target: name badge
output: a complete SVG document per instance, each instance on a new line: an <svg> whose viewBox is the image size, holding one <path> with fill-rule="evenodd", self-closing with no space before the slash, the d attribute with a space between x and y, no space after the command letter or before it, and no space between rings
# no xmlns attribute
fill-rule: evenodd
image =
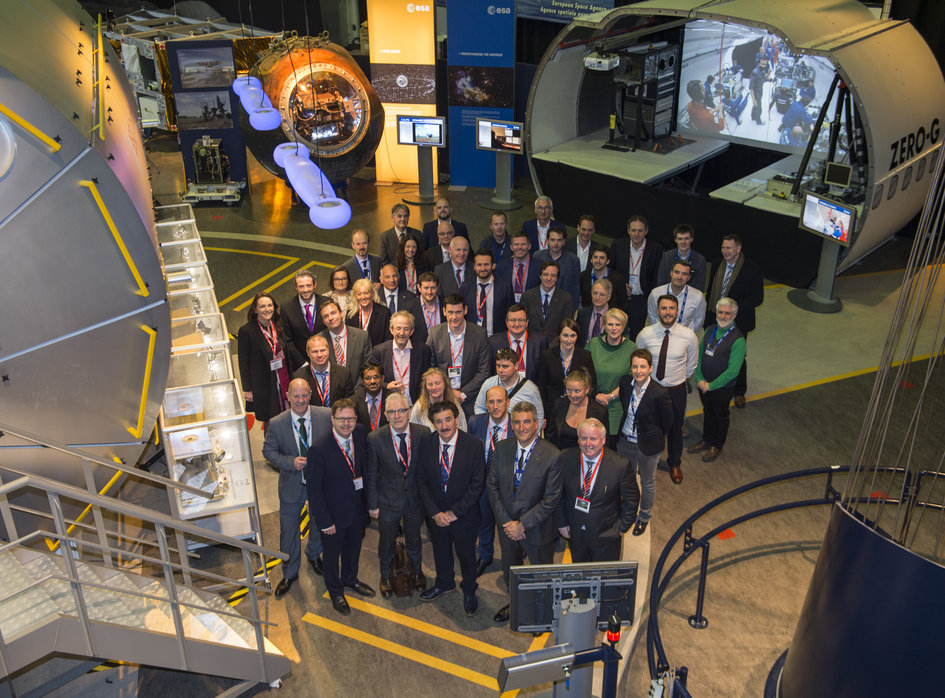
<svg viewBox="0 0 945 698"><path fill-rule="evenodd" d="M363 489L363 477L358 477L353 479L354 486L356 491Z"/></svg>
<svg viewBox="0 0 945 698"><path fill-rule="evenodd" d="M590 501L579 496L576 496L574 508L584 513L588 513L590 508Z"/></svg>
<svg viewBox="0 0 945 698"><path fill-rule="evenodd" d="M283 358L277 358L270 361L270 370L275 371L280 370L283 366Z"/></svg>
<svg viewBox="0 0 945 698"><path fill-rule="evenodd" d="M461 385L461 376L462 366L448 366L448 375L452 389L460 389Z"/></svg>
<svg viewBox="0 0 945 698"><path fill-rule="evenodd" d="M714 355L714 350L713 350L706 348L704 352L704 355L711 357L715 356Z"/></svg>

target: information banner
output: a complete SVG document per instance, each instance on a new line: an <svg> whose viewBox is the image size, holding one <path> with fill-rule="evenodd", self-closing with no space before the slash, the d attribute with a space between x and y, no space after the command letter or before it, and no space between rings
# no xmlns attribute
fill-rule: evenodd
<svg viewBox="0 0 945 698"><path fill-rule="evenodd" d="M424 116L435 115L435 41L434 0L417 3L404 0L368 0L367 4L371 69L371 82L383 105L385 112L384 132L375 154L376 180L418 183L417 146L398 145L396 116L400 114ZM436 168L434 151L434 173Z"/></svg>
<svg viewBox="0 0 945 698"><path fill-rule="evenodd" d="M537 19L567 23L579 16L604 10L611 10L615 7L613 0L518 0L517 10L519 17L524 18Z"/></svg>

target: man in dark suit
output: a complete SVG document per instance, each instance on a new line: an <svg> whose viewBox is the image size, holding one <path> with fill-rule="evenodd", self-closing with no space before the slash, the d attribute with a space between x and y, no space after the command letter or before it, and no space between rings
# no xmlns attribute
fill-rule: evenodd
<svg viewBox="0 0 945 698"><path fill-rule="evenodd" d="M345 367L331 364L329 360L330 352L328 341L321 335L316 335L308 339L306 350L309 362L294 373L293 378L304 379L311 389L311 405L329 407L337 399L351 397L354 391L354 383L350 371Z"/></svg>
<svg viewBox="0 0 945 698"><path fill-rule="evenodd" d="M531 244L532 253L545 249L548 245L547 234L551 226L560 226L564 228L564 224L552 219L553 211L553 204L550 198L546 196L540 196L536 198L534 206L536 218L523 222L522 231L526 233Z"/></svg>
<svg viewBox="0 0 945 698"><path fill-rule="evenodd" d="M565 250L574 254L578 257L581 272L585 271L590 265L590 255L599 245L591 240L596 231L596 220L591 214L585 214L578 219L577 226L577 235L573 238L568 238L565 243Z"/></svg>
<svg viewBox="0 0 945 698"><path fill-rule="evenodd" d="M658 269L663 250L659 243L646 239L648 232L648 221L643 215L632 215L628 221L628 237L615 240L611 247L610 263L613 268L626 278L627 303L625 309L629 317L628 328L631 337L635 337L646 324L646 304L650 293L655 286Z"/></svg>
<svg viewBox="0 0 945 698"><path fill-rule="evenodd" d="M738 308L736 325L747 343L748 333L754 330L756 325L755 309L763 303L764 297L763 276L760 267L742 254L742 240L737 234L727 234L723 238L721 250L722 258L713 262L714 276L708 293L705 323L706 328L716 323L715 310L717 302L724 297L729 297L736 301ZM747 383L747 358L742 364L735 384L734 395L734 403L737 408L744 408L746 403Z"/></svg>
<svg viewBox="0 0 945 698"><path fill-rule="evenodd" d="M358 228L353 231L351 238L351 246L356 254L341 265L348 271L351 283L361 278L369 278L373 282L377 282L382 264L379 256L368 254L370 239L369 235L365 230Z"/></svg>
<svg viewBox="0 0 945 698"><path fill-rule="evenodd" d="M422 436L429 433L428 427L409 423L410 403L403 393L395 392L388 395L385 401L385 411L389 424L369 434L367 438L368 459L366 477L368 515L378 520L379 535L378 552L380 567L380 591L383 598L390 598L393 592L391 577L398 528L402 527L407 555L415 573L415 587L419 592L426 589L427 581L422 569L422 553L420 531L423 517L417 484L417 472L419 468L419 443Z"/></svg>
<svg viewBox="0 0 945 698"><path fill-rule="evenodd" d="M437 243L431 246L423 253L426 266L431 269L435 269L439 265L450 261L449 249L449 245L455 234L450 223L441 221L438 225L436 232L437 239Z"/></svg>
<svg viewBox="0 0 945 698"><path fill-rule="evenodd" d="M326 328L319 334L328 341L330 349L329 357L332 364L348 368L354 376L360 375L360 366L370 358L373 347L369 336L366 331L346 325L339 307L335 301L329 300L323 304L322 315Z"/></svg>
<svg viewBox="0 0 945 698"><path fill-rule="evenodd" d="M657 285L665 284L671 282L671 273L675 262L683 260L689 262L691 273L688 285L693 287L704 293L706 281L706 258L691 248L694 238L694 228L688 224L678 224L674 230L673 234L676 247L668 250L662 256L657 274Z"/></svg>
<svg viewBox="0 0 945 698"><path fill-rule="evenodd" d="M541 354L547 347L546 337L543 333L529 329L528 311L521 305L515 304L510 306L506 314L507 331L495 334L489 339L490 349L490 373L495 373L494 360L497 351L503 348L512 348L520 358L518 368L519 374L534 382L537 377Z"/></svg>
<svg viewBox="0 0 945 698"><path fill-rule="evenodd" d="M525 307L529 319L528 326L548 337L556 337L562 320L574 316L573 300L568 292L557 286L560 267L556 261L546 261L541 264L540 285L523 293L521 304Z"/></svg>
<svg viewBox="0 0 945 698"><path fill-rule="evenodd" d="M421 274L418 280L418 296L423 324L423 328L417 327L417 331L422 333L427 339L431 329L437 325L446 321L442 303L439 294L439 280L433 272L428 271Z"/></svg>
<svg viewBox="0 0 945 698"><path fill-rule="evenodd" d="M401 291L399 287L399 274L396 266L389 264L381 268L380 280L382 287L379 291L382 301L387 307L392 317L395 312L403 310L412 314L415 319L415 342L425 342L427 333L420 307L420 302L416 294L406 291Z"/></svg>
<svg viewBox="0 0 945 698"><path fill-rule="evenodd" d="M520 402L511 408L512 429L516 438L498 442L493 462L487 474L487 487L490 501L499 529L503 580L508 591L510 565L522 565L525 555L531 564L552 564L556 535L553 517L561 492L561 474L558 464L559 450L537 435L540 427L535 404ZM505 623L509 617L509 605L505 604L493 617L496 622Z"/></svg>
<svg viewBox="0 0 945 698"><path fill-rule="evenodd" d="M358 579L359 560L366 516L364 478L367 462L365 429L357 424L354 404L347 397L332 402L332 431L314 442L308 454L306 470L310 514L321 533L324 556L324 578L334 609L346 616L351 613L343 589L347 587L363 596L374 596L375 592L371 587Z"/></svg>
<svg viewBox="0 0 945 698"><path fill-rule="evenodd" d="M320 314L321 306L328 298L316 294L317 280L313 272L307 269L297 271L294 278L296 295L281 305L284 333L287 342L292 342L301 356L306 354L305 345L309 337L322 331L325 326Z"/></svg>
<svg viewBox="0 0 945 698"><path fill-rule="evenodd" d="M439 402L429 408L428 416L437 433L425 435L420 442L420 468L418 472L418 489L424 512L432 521L429 527L435 562L436 578L433 586L420 594L421 600L431 601L446 593L455 589L454 568L454 553L459 562L462 575L461 587L464 594L463 608L466 615L471 616L477 612L475 545L479 522L479 501L485 482L485 461L480 444L475 437L458 430L458 410L453 402Z"/></svg>
<svg viewBox="0 0 945 698"><path fill-rule="evenodd" d="M577 312L576 321L579 327L579 336L578 341L581 346L586 346L588 342L603 333L603 316L611 307L610 303L613 290L613 286L609 280L605 278L596 281L591 292L591 305L582 306Z"/></svg>
<svg viewBox="0 0 945 698"><path fill-rule="evenodd" d="M398 249L401 241L406 233L412 233L420 241L421 249L427 249L423 244L421 231L408 226L410 214L409 208L403 202L394 205L391 211L393 227L381 233L379 241L381 265L395 263Z"/></svg>
<svg viewBox="0 0 945 698"><path fill-rule="evenodd" d="M557 285L571 296L573 305L571 312L577 311L580 301L580 262L574 254L565 250L566 232L562 227L552 226L548 233L548 248L534 254L533 258L537 263L542 264L547 261L553 261L557 263L559 268L558 280Z"/></svg>
<svg viewBox="0 0 945 698"><path fill-rule="evenodd" d="M361 365L360 384L355 388L352 399L355 405L359 424L365 427L369 434L387 423L383 402L385 394L384 387L384 377L381 365L377 362L371 360Z"/></svg>
<svg viewBox="0 0 945 698"><path fill-rule="evenodd" d="M475 282L465 291L464 298L467 308L467 320L485 329L488 337L506 330L505 315L512 301L510 286L503 283L498 283L494 275L495 259L493 252L487 249L481 249L475 253L473 267L476 275Z"/></svg>
<svg viewBox="0 0 945 698"><path fill-rule="evenodd" d="M500 282L510 286L516 303L520 302L521 294L539 284L539 265L533 261L530 252L530 243L526 234L521 231L512 235L511 243L512 256L497 263L495 275Z"/></svg>
<svg viewBox="0 0 945 698"><path fill-rule="evenodd" d="M475 278L475 274L471 264L468 260L469 254L469 241L463 237L454 236L449 245L451 261L437 265L434 271L439 279L439 291L441 298L456 294L464 295L473 285Z"/></svg>
<svg viewBox="0 0 945 698"><path fill-rule="evenodd" d="M278 486L280 533L280 551L290 557L282 566L283 577L274 593L277 599L285 595L298 578L301 561L300 516L307 499L305 472L308 451L312 443L330 432L332 427L329 408L310 406L311 389L304 380L294 379L289 383L287 396L291 408L271 419L262 449L265 460L279 470ZM322 549L320 534L310 530L305 550L306 557L317 575L323 574Z"/></svg>
<svg viewBox="0 0 945 698"><path fill-rule="evenodd" d="M627 298L626 291L626 278L619 272L609 267L610 255L609 249L605 246L598 246L591 254L591 261L587 270L583 271L580 277L581 304L585 306L591 304L591 292L593 285L597 280L604 279L609 280L612 286L611 298L609 302L611 307L623 310L626 305Z"/></svg>
<svg viewBox="0 0 945 698"><path fill-rule="evenodd" d="M562 496L558 505L558 522L567 522L559 529L559 533L570 540L572 562L616 561L620 559L622 535L632 527L635 522L640 493L632 468L626 458L605 447L607 429L598 419L586 419L577 426L579 448L566 450L559 459L562 476Z"/></svg>
<svg viewBox="0 0 945 698"><path fill-rule="evenodd" d="M431 349L433 366L440 368L447 373L455 396L462 405L467 417L471 415L481 385L490 374L489 339L482 328L467 322L465 318L466 308L462 296L452 294L444 299L446 322L436 326L431 330L427 342Z"/></svg>
<svg viewBox="0 0 945 698"><path fill-rule="evenodd" d="M421 376L432 364L432 353L428 345L412 338L415 333L414 316L402 309L391 316L390 329L393 339L374 348L372 359L382 367L385 388L388 395L392 392L401 392L411 404L419 397Z"/></svg>
<svg viewBox="0 0 945 698"><path fill-rule="evenodd" d="M445 197L439 197L435 203L434 207L436 218L432 221L424 223L422 233L421 241L422 249L427 249L436 247L439 243L437 234L438 226L443 223L448 224L456 236L464 237L469 240L468 232L466 224L451 218L451 214L452 210L450 201Z"/></svg>
<svg viewBox="0 0 945 698"><path fill-rule="evenodd" d="M479 244L477 249L486 249L492 252L494 259L498 262L511 256L511 238L507 231L507 215L501 211L493 211L490 217L490 224L491 234L483 239Z"/></svg>

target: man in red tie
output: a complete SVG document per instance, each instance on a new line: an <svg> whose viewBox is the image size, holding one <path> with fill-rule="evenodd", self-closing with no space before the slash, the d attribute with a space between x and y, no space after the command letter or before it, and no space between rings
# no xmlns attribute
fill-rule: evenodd
<svg viewBox="0 0 945 698"><path fill-rule="evenodd" d="M512 256L499 262L496 269L496 277L510 285L516 303L520 301L523 292L538 285L540 281L538 265L531 259L531 244L527 235L521 231L512 235L510 246L512 251Z"/></svg>
<svg viewBox="0 0 945 698"><path fill-rule="evenodd" d="M510 348L515 351L518 358L518 371L519 375L534 382L537 377L541 354L547 347L546 337L543 333L530 330L527 311L522 305L512 304L506 314L506 321L507 331L495 334L490 338L492 373L495 374L494 358L499 349Z"/></svg>

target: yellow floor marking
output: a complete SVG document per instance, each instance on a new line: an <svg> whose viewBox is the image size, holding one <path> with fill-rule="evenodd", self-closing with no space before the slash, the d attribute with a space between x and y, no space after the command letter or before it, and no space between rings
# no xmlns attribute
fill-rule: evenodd
<svg viewBox="0 0 945 698"><path fill-rule="evenodd" d="M368 613L374 616L467 648L500 659L513 656L515 653L468 637L433 624L418 620L412 617L346 595L347 601L352 608ZM323 594L323 598L330 598L327 592Z"/></svg>
<svg viewBox="0 0 945 698"><path fill-rule="evenodd" d="M287 267L297 262L299 258L291 257L287 261L265 275L253 281L226 298L219 301L218 304L221 308L238 297L277 274ZM234 309L237 311L244 309L251 303L251 298L243 304Z"/></svg>
<svg viewBox="0 0 945 698"><path fill-rule="evenodd" d="M254 255L257 256L262 256L285 259L294 259L290 256L273 253L269 253L251 250L247 250L232 248L222 248L205 246L204 251L229 252Z"/></svg>
<svg viewBox="0 0 945 698"><path fill-rule="evenodd" d="M265 289L266 292L270 292L282 285L293 279L296 272L302 269L308 268L314 265L332 269L337 265L333 265L313 260L312 261L289 274Z"/></svg>
<svg viewBox="0 0 945 698"><path fill-rule="evenodd" d="M398 644L312 613L306 613L302 618L306 622L376 648L413 661L448 674L483 686L494 691L498 692L498 684L496 679L486 675L446 661L432 655L408 648ZM349 599L349 604L354 600Z"/></svg>

